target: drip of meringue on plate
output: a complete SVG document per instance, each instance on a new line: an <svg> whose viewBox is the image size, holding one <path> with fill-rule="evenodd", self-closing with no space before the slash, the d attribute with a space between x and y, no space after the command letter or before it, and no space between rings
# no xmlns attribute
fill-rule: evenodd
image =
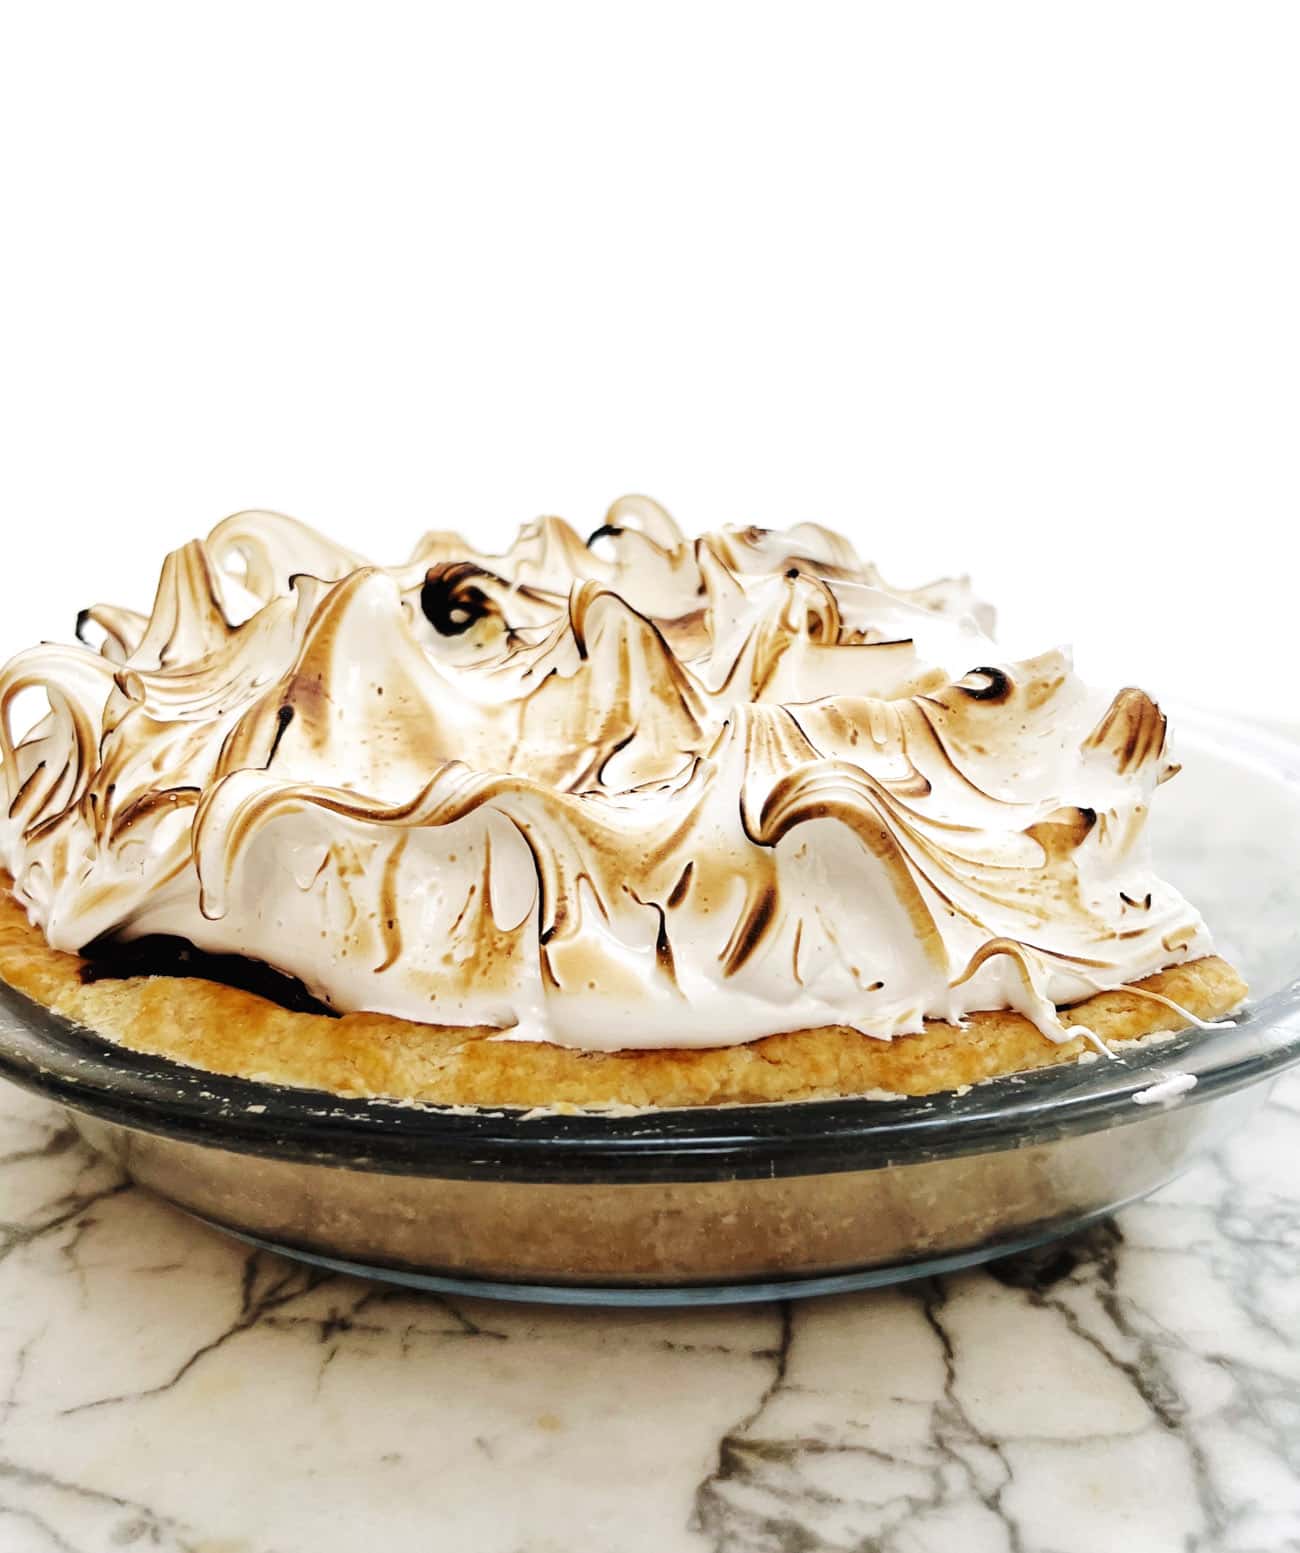
<svg viewBox="0 0 1300 1553"><path fill-rule="evenodd" d="M838 535L812 524L782 532L728 528L688 541L658 504L636 496L618 502L588 541L553 517L525 526L505 554L484 555L455 533L428 533L405 565L376 567L284 515L241 513L166 558L150 616L100 605L83 613L78 633L99 646L37 646L0 673L0 757L9 800L0 809L0 857L18 899L55 949L100 954L155 934L270 964L327 1005L589 1050L719 1047L834 1024L884 1039L977 1010L1019 1010L1052 1042L1068 1039L1064 1006L1211 952L1202 918L1152 871L1143 832L1154 788L1172 774L1164 716L1143 691L1098 692L1078 680L1064 651L1004 663L964 580L895 590ZM43 690L49 710L20 742L11 723L20 691Z"/></svg>

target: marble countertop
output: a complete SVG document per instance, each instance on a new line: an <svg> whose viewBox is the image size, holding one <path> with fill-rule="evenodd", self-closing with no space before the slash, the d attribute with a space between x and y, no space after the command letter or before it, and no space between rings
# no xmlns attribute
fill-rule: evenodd
<svg viewBox="0 0 1300 1553"><path fill-rule="evenodd" d="M59 1111L4 1084L0 1095L0 1553L351 1553L368 1542L383 1553L878 1553L1203 1553L1300 1547L1300 1077L1286 1076L1249 1129L1169 1188L1076 1239L978 1271L855 1296L699 1312L569 1311L435 1298L324 1274L236 1244L138 1190L84 1148Z"/></svg>

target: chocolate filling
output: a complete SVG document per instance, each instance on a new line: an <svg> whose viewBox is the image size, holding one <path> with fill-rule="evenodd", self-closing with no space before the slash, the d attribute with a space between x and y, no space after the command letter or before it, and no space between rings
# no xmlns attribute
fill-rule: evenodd
<svg viewBox="0 0 1300 1553"><path fill-rule="evenodd" d="M293 1012L339 1017L337 1012L311 994L300 980L252 957L205 952L180 935L148 935L128 941L107 933L83 948L82 980L86 983L143 976L166 976L198 978L252 993Z"/></svg>

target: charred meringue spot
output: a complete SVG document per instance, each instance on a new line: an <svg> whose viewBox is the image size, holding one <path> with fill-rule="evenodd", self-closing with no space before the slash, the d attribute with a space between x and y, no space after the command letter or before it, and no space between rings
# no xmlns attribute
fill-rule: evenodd
<svg viewBox="0 0 1300 1553"><path fill-rule="evenodd" d="M478 581L491 576L482 568L467 562L444 563L429 569L420 592L420 606L425 618L443 636L459 636L493 612L493 606Z"/></svg>
<svg viewBox="0 0 1300 1553"><path fill-rule="evenodd" d="M956 684L955 688L974 701L999 704L1008 700L1012 693L1013 685L1008 675L997 667L984 666L974 669Z"/></svg>
<svg viewBox="0 0 1300 1553"><path fill-rule="evenodd" d="M658 924L655 940L656 963L663 978L676 994L680 995L680 987L677 979L675 961L667 925L667 912L665 906L656 901L646 901L629 887L628 892L637 903L647 907L655 912Z"/></svg>
<svg viewBox="0 0 1300 1553"><path fill-rule="evenodd" d="M682 904L690 888L692 876L694 869L694 861L688 859L680 875L670 891L667 902L669 908L676 908Z"/></svg>
<svg viewBox="0 0 1300 1553"><path fill-rule="evenodd" d="M270 768L284 736L295 715L295 710L292 704L284 704L277 709L276 716L277 726L267 758L266 769Z"/></svg>
<svg viewBox="0 0 1300 1553"><path fill-rule="evenodd" d="M733 977L756 951L772 925L778 903L778 895L774 884L765 883L748 895L745 906L720 957L724 976Z"/></svg>
<svg viewBox="0 0 1300 1553"><path fill-rule="evenodd" d="M376 974L386 971L395 963L402 951L403 943L400 925L399 900L397 881L402 862L410 837L402 834L391 850L385 863L380 887L379 916L385 951L384 959L375 967Z"/></svg>

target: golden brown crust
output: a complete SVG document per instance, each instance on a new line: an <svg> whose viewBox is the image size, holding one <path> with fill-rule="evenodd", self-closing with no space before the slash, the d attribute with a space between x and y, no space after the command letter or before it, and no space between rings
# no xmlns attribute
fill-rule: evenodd
<svg viewBox="0 0 1300 1553"><path fill-rule="evenodd" d="M1009 1011L975 1012L964 1026L928 1021L923 1032L882 1041L843 1027L825 1027L724 1048L588 1053L542 1044L486 1041L492 1031L430 1026L364 1012L335 1018L292 1012L244 991L200 979L147 977L82 983L80 957L53 950L0 882L0 978L34 999L132 1048L212 1071L361 1097L382 1096L453 1105L564 1106L618 1105L669 1107L800 1100L881 1091L918 1095L959 1087L987 1078L1076 1059L1087 1047L1082 1039L1054 1045L1025 1018ZM1235 1008L1248 989L1233 968L1220 958L1208 957L1159 972L1137 984L1206 1020ZM1099 994L1072 1008L1069 1019L1112 1044L1182 1027L1188 1022L1172 1009L1132 991Z"/></svg>

